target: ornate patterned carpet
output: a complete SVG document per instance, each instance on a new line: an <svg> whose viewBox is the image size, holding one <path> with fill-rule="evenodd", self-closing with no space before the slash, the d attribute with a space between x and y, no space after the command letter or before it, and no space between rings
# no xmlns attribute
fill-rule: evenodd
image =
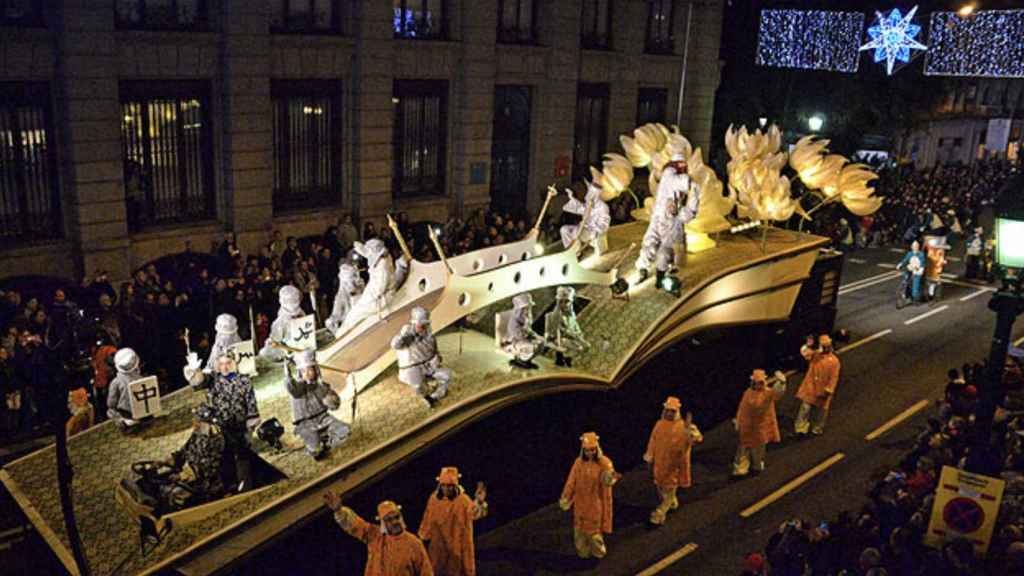
<svg viewBox="0 0 1024 576"><path fill-rule="evenodd" d="M432 410L408 387L397 381L394 366L359 396L358 412L351 436L326 459L315 463L301 448L301 442L292 435L289 398L283 388L280 369L268 370L255 379L262 418L276 417L286 425L285 452L276 455L268 446L256 446L261 456L288 477L223 510L185 526L176 526L157 549L144 557L139 550L137 524L115 505L113 488L134 461L163 458L184 443L190 430L190 408L203 400L204 393L186 390L164 398L164 415L139 434L127 437L106 423L69 440L69 452L75 472L73 488L76 515L90 569L95 575L134 574L158 569L193 546L300 492L302 488L323 478L340 475L361 455L384 449L387 442L415 433L430 420L443 419L471 398L524 379L574 377L613 384L620 366L641 345L644 336L678 302L671 295L652 289L652 281L632 290L631 301L613 300L606 287L581 287L580 294L591 300L579 317L593 348L577 358L571 371L553 366L548 360L542 360L542 370L526 372L509 368L505 357L493 351L493 334L447 329L440 339L443 357L456 373L448 396ZM52 445L6 466L0 477L66 565L72 565L56 485L55 453ZM739 265L795 249L810 249L821 239L774 229L769 235L765 253L761 251L759 239L743 236L723 237L718 248L689 256L682 271L684 299L698 283ZM644 226L633 224L616 227L609 235L611 253L584 262L589 267L607 269L630 242L639 242ZM351 419L351 405L344 400L336 415L348 423ZM535 295L539 308L552 299L553 289ZM627 259L623 270L630 270L635 251Z"/></svg>

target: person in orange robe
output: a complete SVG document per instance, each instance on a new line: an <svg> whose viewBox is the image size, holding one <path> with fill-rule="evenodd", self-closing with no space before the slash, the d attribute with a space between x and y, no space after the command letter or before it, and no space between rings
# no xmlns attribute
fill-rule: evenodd
<svg viewBox="0 0 1024 576"><path fill-rule="evenodd" d="M366 544L368 549L368 556L364 576L433 576L434 573L426 550L419 538L406 530L400 507L392 501L382 501L377 508L379 525L369 524L351 509L342 505L340 494L327 491L324 495L325 505L333 512L335 520L345 532Z"/></svg>
<svg viewBox="0 0 1024 576"><path fill-rule="evenodd" d="M776 416L775 403L784 396L786 388L786 376L777 370L774 374L776 381L770 385L764 369L756 369L752 372L750 386L744 393L738 408L734 423L739 435L738 447L733 466L733 476L746 476L752 468L758 472L764 471L764 461L767 443L780 441L780 435Z"/></svg>
<svg viewBox="0 0 1024 576"><path fill-rule="evenodd" d="M603 535L612 532L612 515L613 501L612 488L621 477L615 470L612 461L604 455L600 448L598 434L588 431L581 436L581 453L574 463L564 487L559 503L562 510L567 511L572 507L574 518L574 543L578 556L582 558L603 558L607 552Z"/></svg>
<svg viewBox="0 0 1024 576"><path fill-rule="evenodd" d="M487 516L486 492L483 483L478 484L475 495L472 501L459 483L460 475L456 467L443 467L437 479L438 485L437 492L429 497L418 533L419 537L428 544L428 552L436 576L476 576L473 522Z"/></svg>
<svg viewBox="0 0 1024 576"><path fill-rule="evenodd" d="M799 435L806 435L809 431L815 435L822 434L839 377L840 363L833 351L832 340L828 335L820 335L819 340L819 347L810 360L806 375L796 395L802 402L795 421L795 432Z"/></svg>
<svg viewBox="0 0 1024 576"><path fill-rule="evenodd" d="M703 442L703 437L698 428L692 422L692 415L688 413L684 421L680 416L681 403L678 398L670 396L663 404L662 416L655 425L651 433L646 451L643 457L644 461L652 466L654 482L660 499L660 504L650 515L651 524L663 525L668 511L678 508L677 491L679 487L687 488L691 487L691 451L693 444Z"/></svg>

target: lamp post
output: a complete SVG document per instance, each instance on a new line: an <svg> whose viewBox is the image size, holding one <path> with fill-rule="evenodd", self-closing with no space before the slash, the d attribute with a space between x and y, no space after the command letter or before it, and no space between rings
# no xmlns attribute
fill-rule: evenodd
<svg viewBox="0 0 1024 576"><path fill-rule="evenodd" d="M676 120L676 125L682 126L682 116L687 72L689 40L693 13L693 1L688 3L685 35L684 36L684 47L683 58L680 76L680 85L678 102Z"/></svg>
<svg viewBox="0 0 1024 576"><path fill-rule="evenodd" d="M1002 284L988 304L989 308L996 313L996 323L988 361L987 370L975 416L975 446L982 455L988 453L996 405L1002 393L1002 378L1013 326L1016 319L1024 310L1024 226L1024 175L1019 175L1006 185L996 206L995 232L996 236L996 251L995 258Z"/></svg>

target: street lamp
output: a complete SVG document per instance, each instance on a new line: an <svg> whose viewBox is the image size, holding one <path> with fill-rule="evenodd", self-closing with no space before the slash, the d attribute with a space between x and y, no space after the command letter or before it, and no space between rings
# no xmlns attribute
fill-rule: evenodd
<svg viewBox="0 0 1024 576"><path fill-rule="evenodd" d="M981 457L988 454L993 420L998 399L1002 396L1002 382L1005 363L1015 319L1024 311L1024 296L1022 292L1024 276L1024 174L1015 177L1005 186L995 207L996 217L995 223L996 243L995 263L1002 286L994 294L988 306L997 316L985 379L976 413L976 429L975 444Z"/></svg>
<svg viewBox="0 0 1024 576"><path fill-rule="evenodd" d="M966 4L959 8L957 12L960 17L965 18L971 16L974 12L976 8L976 4L970 3L971 4Z"/></svg>
<svg viewBox="0 0 1024 576"><path fill-rule="evenodd" d="M811 116L808 120L808 125L809 129L813 132L819 132L822 128L824 124L824 118L818 114Z"/></svg>

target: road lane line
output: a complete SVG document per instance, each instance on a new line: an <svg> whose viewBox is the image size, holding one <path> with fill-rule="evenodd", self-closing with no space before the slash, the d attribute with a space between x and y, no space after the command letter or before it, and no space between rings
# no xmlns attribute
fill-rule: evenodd
<svg viewBox="0 0 1024 576"><path fill-rule="evenodd" d="M842 295L850 293L898 278L902 274L898 272L890 272L874 278L872 281L858 284L841 288L837 291L837 295Z"/></svg>
<svg viewBox="0 0 1024 576"><path fill-rule="evenodd" d="M996 290L994 288L990 287L981 286L975 283L964 282L957 280L944 280L944 283L960 286L972 288L977 288L981 287L988 291L993 292Z"/></svg>
<svg viewBox="0 0 1024 576"><path fill-rule="evenodd" d="M849 258L848 261L852 263L861 264L865 264L867 261L863 259L857 258Z"/></svg>
<svg viewBox="0 0 1024 576"><path fill-rule="evenodd" d="M899 248L891 248L890 247L889 252L901 254L904 254L907 250Z"/></svg>
<svg viewBox="0 0 1024 576"><path fill-rule="evenodd" d="M961 258L953 256L948 256L945 258L949 261L954 262L960 262L961 260Z"/></svg>
<svg viewBox="0 0 1024 576"><path fill-rule="evenodd" d="M892 272L881 272L881 273L865 278L855 281L849 282L840 286L839 289L841 290L851 288L866 283L873 281L882 277L888 276L892 274Z"/></svg>
<svg viewBox="0 0 1024 576"><path fill-rule="evenodd" d="M844 453L838 452L826 460L787 483L765 498L740 512L740 516L744 518L748 518L765 508L805 483L841 460L845 457Z"/></svg>
<svg viewBox="0 0 1024 576"><path fill-rule="evenodd" d="M904 322L904 325L909 325L944 311L950 307L948 305L944 305L940 307L910 319Z"/></svg>
<svg viewBox="0 0 1024 576"><path fill-rule="evenodd" d="M981 288L977 290L977 291L960 298L959 300L962 302L970 300L980 295L990 292L990 289L985 288Z"/></svg>
<svg viewBox="0 0 1024 576"><path fill-rule="evenodd" d="M871 441L898 425L929 405L929 400L923 399L910 407L872 432L865 436L865 441Z"/></svg>
<svg viewBox="0 0 1024 576"><path fill-rule="evenodd" d="M892 269L896 269L897 265L896 264L888 263L878 263L877 266L883 268Z"/></svg>
<svg viewBox="0 0 1024 576"><path fill-rule="evenodd" d="M640 572L635 576L654 576L674 563L698 549L698 544L691 542L661 560L655 564Z"/></svg>
<svg viewBox="0 0 1024 576"><path fill-rule="evenodd" d="M850 351L877 339L881 338L893 332L893 329L886 329L870 336L863 338L837 350L835 354L841 354Z"/></svg>
<svg viewBox="0 0 1024 576"><path fill-rule="evenodd" d="M955 280L959 277L955 274L949 273L941 273L940 275L942 279L949 280Z"/></svg>

